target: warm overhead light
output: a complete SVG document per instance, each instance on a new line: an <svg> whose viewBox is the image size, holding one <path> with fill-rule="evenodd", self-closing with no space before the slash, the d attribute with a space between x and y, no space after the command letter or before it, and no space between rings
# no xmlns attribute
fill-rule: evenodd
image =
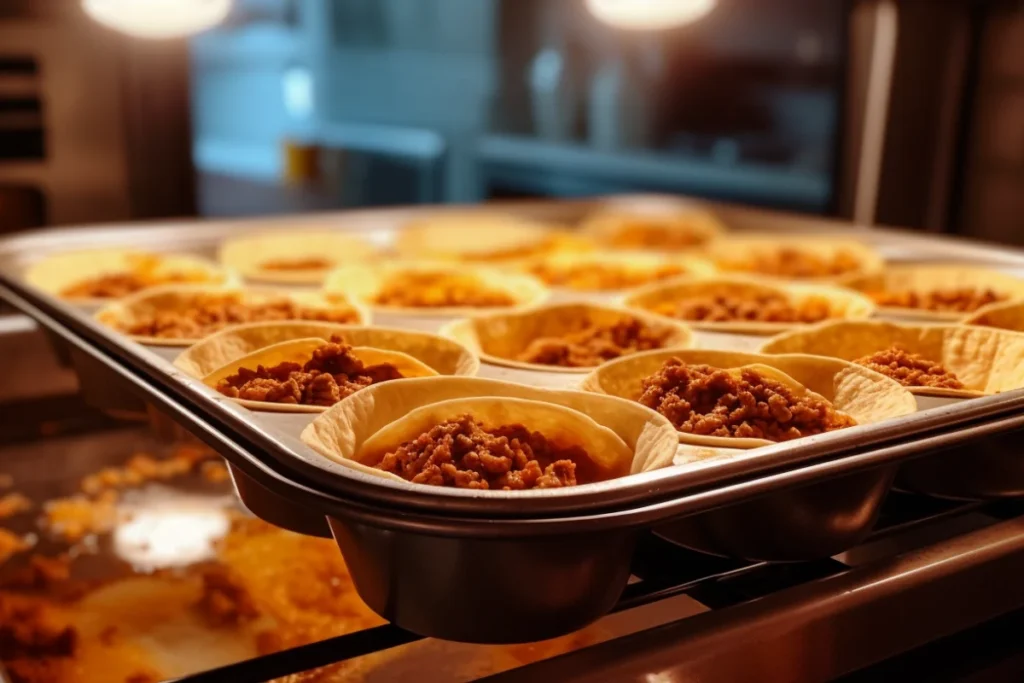
<svg viewBox="0 0 1024 683"><path fill-rule="evenodd" d="M671 28L694 22L709 13L717 5L717 0L586 0L587 7L593 15L603 22L619 28L645 30Z"/></svg>
<svg viewBox="0 0 1024 683"><path fill-rule="evenodd" d="M156 39L184 37L210 28L221 22L230 11L232 0L83 0L83 5L87 14L97 21L114 29L133 36Z"/></svg>

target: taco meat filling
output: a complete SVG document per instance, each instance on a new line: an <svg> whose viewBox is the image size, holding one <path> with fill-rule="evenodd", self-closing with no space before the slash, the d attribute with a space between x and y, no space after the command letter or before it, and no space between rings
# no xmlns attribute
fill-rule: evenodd
<svg viewBox="0 0 1024 683"><path fill-rule="evenodd" d="M260 365L255 369L241 368L238 373L222 380L216 388L221 393L232 398L262 402L329 407L366 386L404 377L394 365L386 363L367 366L351 354L352 346L342 343L337 336L314 352L312 358L303 365L292 362L284 362L268 368Z"/></svg>
<svg viewBox="0 0 1024 683"><path fill-rule="evenodd" d="M856 423L848 416L835 410L831 403L817 396L799 396L788 386L746 368L738 378L723 370L704 365L689 365L674 357L667 361L657 373L642 380L640 403L666 416L680 432L703 436L763 439L776 442L781 442L852 426Z"/></svg>
<svg viewBox="0 0 1024 683"><path fill-rule="evenodd" d="M911 353L897 346L855 360L854 362L894 379L904 386L913 387L929 387L951 389L964 389L964 385L954 374L939 363L927 359L918 354Z"/></svg>
<svg viewBox="0 0 1024 683"><path fill-rule="evenodd" d="M531 268L530 272L550 286L567 288L579 291L605 291L627 289L685 274L687 270L682 266L674 264L665 264L645 269L619 265L592 263L565 265L554 263L541 263Z"/></svg>
<svg viewBox="0 0 1024 683"><path fill-rule="evenodd" d="M561 447L520 424L506 425L488 430L467 414L435 426L415 439L402 444L395 450L386 454L376 467L414 483L461 488L519 490L573 486L577 484L575 463L589 456L580 446Z"/></svg>
<svg viewBox="0 0 1024 683"><path fill-rule="evenodd" d="M733 322L742 321L776 323L814 323L835 317L830 302L822 297L810 297L797 303L781 295L769 294L759 294L751 296L709 295L661 303L650 308L654 313L683 320L705 322Z"/></svg>
<svg viewBox="0 0 1024 683"><path fill-rule="evenodd" d="M775 251L767 251L753 255L746 259L731 260L727 257L719 263L724 270L750 272L778 277L798 279L809 279L841 276L859 270L862 266L861 261L853 254L845 250L838 250L828 256L791 247L784 247Z"/></svg>
<svg viewBox="0 0 1024 683"><path fill-rule="evenodd" d="M436 308L457 307L486 308L515 306L518 302L512 295L506 292L490 288L478 278L464 274L432 273L404 273L388 279L374 298L374 303L383 306L411 308Z"/></svg>
<svg viewBox="0 0 1024 683"><path fill-rule="evenodd" d="M358 312L342 303L331 308L317 308L304 306L285 298L255 303L244 303L240 297L232 295L199 295L193 300L191 306L178 310L155 311L148 315L142 316L120 329L129 335L165 339L191 339L204 337L229 326L246 323L300 320L344 324L358 322Z"/></svg>
<svg viewBox="0 0 1024 683"><path fill-rule="evenodd" d="M896 292L872 292L868 295L879 305L885 307L905 308L945 312L955 312L970 313L990 304L1007 300L1009 296L987 288L982 289L967 287L962 288L940 289L927 292L910 291Z"/></svg>
<svg viewBox="0 0 1024 683"><path fill-rule="evenodd" d="M68 286L60 292L61 297L77 299L87 298L92 299L111 299L124 297L150 287L167 284L201 283L211 280L209 274L198 271L169 271L161 272L161 259L154 255L134 255L129 260L129 269L123 272L111 273L85 279Z"/></svg>
<svg viewBox="0 0 1024 683"><path fill-rule="evenodd" d="M76 283L62 290L60 294L63 298L78 299L114 299L124 297L157 285L197 283L208 281L207 275L195 273L166 273L158 275L150 272L125 272L105 275L87 279Z"/></svg>
<svg viewBox="0 0 1024 683"><path fill-rule="evenodd" d="M523 362L562 367L594 367L613 359L636 352L662 348L666 334L656 332L636 318L624 318L610 325L599 325L585 319L580 330L567 333L561 336L543 337L534 340L514 359Z"/></svg>
<svg viewBox="0 0 1024 683"><path fill-rule="evenodd" d="M264 270L273 271L306 271L327 270L333 268L335 264L330 260L320 257L303 257L305 258L285 259L275 259L261 263L260 268Z"/></svg>

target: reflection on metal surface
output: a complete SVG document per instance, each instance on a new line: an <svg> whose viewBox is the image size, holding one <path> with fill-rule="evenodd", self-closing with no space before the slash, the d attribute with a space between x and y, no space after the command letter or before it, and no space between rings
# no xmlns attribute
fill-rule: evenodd
<svg viewBox="0 0 1024 683"><path fill-rule="evenodd" d="M1017 580L1024 568L1024 518L1017 518L770 595L701 615L489 679L501 683L555 680L564 682L603 681L648 683L653 675L679 681L762 682L769 679L795 683L829 680L1024 606L1024 584Z"/></svg>
<svg viewBox="0 0 1024 683"><path fill-rule="evenodd" d="M157 569L190 565L215 557L214 542L225 535L230 527L228 510L232 503L232 497L186 496L162 486L152 486L128 496L119 510L124 520L116 526L112 536L115 555L130 563L137 571L153 571Z"/></svg>

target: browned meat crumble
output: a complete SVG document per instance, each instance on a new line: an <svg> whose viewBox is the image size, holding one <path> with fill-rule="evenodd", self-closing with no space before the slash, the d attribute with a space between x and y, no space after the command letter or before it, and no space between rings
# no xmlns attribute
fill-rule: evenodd
<svg viewBox="0 0 1024 683"><path fill-rule="evenodd" d="M561 447L537 432L533 432L521 424L506 425L488 430L467 414L437 425L413 440L402 444L395 450L386 454L377 467L415 483L462 488L518 490L572 486L577 484L576 463L588 457L580 446Z"/></svg>
<svg viewBox="0 0 1024 683"><path fill-rule="evenodd" d="M314 352L312 358L304 364L285 362L268 368L260 365L255 369L241 368L238 373L224 379L217 385L217 390L228 397L262 402L309 405L329 407L366 386L404 377L394 365L386 363L367 366L351 354L352 347L335 337Z"/></svg>
<svg viewBox="0 0 1024 683"><path fill-rule="evenodd" d="M835 410L831 403L821 398L798 396L788 386L745 368L739 378L723 370L704 365L688 365L676 357L667 361L657 373L642 380L640 403L666 416L680 432L705 436L764 439L779 442L848 427L856 424L851 418Z"/></svg>

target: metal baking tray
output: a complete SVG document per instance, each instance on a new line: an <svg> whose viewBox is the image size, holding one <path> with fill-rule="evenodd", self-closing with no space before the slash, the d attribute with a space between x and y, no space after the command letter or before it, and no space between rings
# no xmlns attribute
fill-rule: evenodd
<svg viewBox="0 0 1024 683"><path fill-rule="evenodd" d="M1024 490L1018 456L1009 450L990 451L988 485L969 491L971 479L955 476L958 456L1024 427L1024 390L961 402L924 402L920 413L895 420L813 437L691 467L678 467L562 491L492 492L484 498L461 490L427 488L369 477L323 458L299 442L298 433L314 416L251 413L176 370L169 362L175 352L142 347L95 323L88 313L27 287L18 277L26 261L56 251L112 244L210 255L223 237L255 229L329 223L386 244L400 225L424 211L402 209L252 221L193 222L48 230L0 241L0 296L47 327L78 369L84 390L99 405L115 412L161 414L213 446L229 460L240 497L253 512L290 529L337 538L362 598L382 616L411 631L452 640L510 642L534 640L573 631L610 610L627 582L634 543L647 528L694 549L748 559L782 561L827 556L854 544L870 532L881 503L902 466L906 488L955 497L1016 495ZM935 236L858 228L830 221L721 205L709 205L732 229L853 235L874 245L893 261L969 261L1024 274L1024 253ZM571 224L596 207L594 201L511 204L494 208ZM481 375L536 383L540 379L485 365ZM700 336L707 345L751 345L751 339ZM558 383L574 380L561 374Z"/></svg>

